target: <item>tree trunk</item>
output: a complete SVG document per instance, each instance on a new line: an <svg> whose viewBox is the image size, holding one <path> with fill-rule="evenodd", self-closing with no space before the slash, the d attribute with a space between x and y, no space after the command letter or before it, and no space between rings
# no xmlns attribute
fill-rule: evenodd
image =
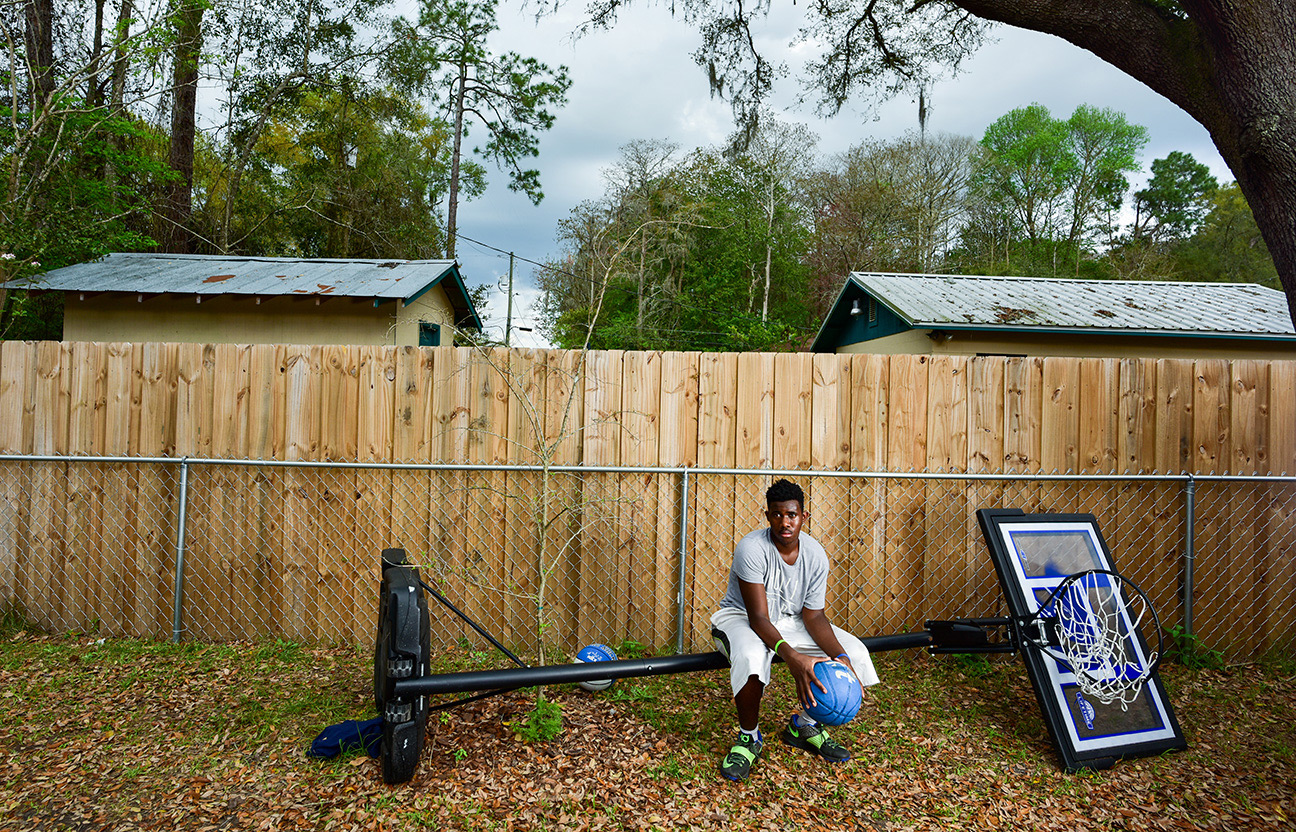
<svg viewBox="0 0 1296 832"><path fill-rule="evenodd" d="M183 0L177 19L177 37L174 56L173 89L169 165L178 176L167 187L165 214L164 250L173 253L191 253L192 243L188 226L192 213L192 200L198 71L203 38L200 24L206 5L200 0Z"/></svg>
<svg viewBox="0 0 1296 832"><path fill-rule="evenodd" d="M53 0L27 0L25 7L25 44L27 64L34 80L34 87L32 91L32 108L35 113L44 109L52 97L55 87L53 48Z"/></svg>
<svg viewBox="0 0 1296 832"><path fill-rule="evenodd" d="M114 34L115 54L112 71L109 106L114 115L121 113L124 107L124 94L129 61L126 44L130 34L130 25L133 12L133 0L122 0Z"/></svg>
<svg viewBox="0 0 1296 832"><path fill-rule="evenodd" d="M105 62L104 29L105 7L107 0L95 0L94 21L92 47L92 54L86 88L86 104L92 108L98 108L103 104L104 96L104 86L100 76Z"/></svg>
<svg viewBox="0 0 1296 832"><path fill-rule="evenodd" d="M1274 261L1296 327L1296 118L1296 83L1296 4L1289 0L1179 0L1186 20L1143 0L954 0L955 4L980 17L1055 35L1091 52L1165 96L1206 127L1249 204Z"/></svg>
<svg viewBox="0 0 1296 832"><path fill-rule="evenodd" d="M448 193L446 244L446 258L454 261L456 254L457 214L460 175L461 171L461 155L467 75L467 65L460 64L454 111L454 130L450 179Z"/></svg>

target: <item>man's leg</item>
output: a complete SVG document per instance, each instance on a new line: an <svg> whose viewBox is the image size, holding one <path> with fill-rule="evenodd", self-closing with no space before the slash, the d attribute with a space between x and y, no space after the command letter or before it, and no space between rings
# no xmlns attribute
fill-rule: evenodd
<svg viewBox="0 0 1296 832"><path fill-rule="evenodd" d="M757 675L753 674L748 679L747 683L735 694L734 698L740 729L737 741L722 761L720 768L721 775L728 779L738 781L744 780L749 776L752 766L759 757L763 749L763 741L759 728L759 708L765 685Z"/></svg>
<svg viewBox="0 0 1296 832"><path fill-rule="evenodd" d="M745 686L734 697L735 704L740 728L748 732L756 732L759 727L759 711L764 685L758 676L752 675Z"/></svg>
<svg viewBox="0 0 1296 832"><path fill-rule="evenodd" d="M737 781L745 780L764 746L759 727L760 703L769 674L773 654L749 626L746 615L742 611L720 610L712 618L712 624L722 635L717 640L717 644L730 660L730 682L740 729L737 741L721 763L720 770L722 776Z"/></svg>

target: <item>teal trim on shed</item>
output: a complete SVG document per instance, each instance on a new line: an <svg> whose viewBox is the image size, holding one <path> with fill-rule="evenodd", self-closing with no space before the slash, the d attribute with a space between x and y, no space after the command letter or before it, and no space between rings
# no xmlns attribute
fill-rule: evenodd
<svg viewBox="0 0 1296 832"><path fill-rule="evenodd" d="M848 345L876 339L912 330L912 326L901 318L885 304L854 282L848 280L811 347L812 352L832 352ZM853 313L858 301L858 315Z"/></svg>

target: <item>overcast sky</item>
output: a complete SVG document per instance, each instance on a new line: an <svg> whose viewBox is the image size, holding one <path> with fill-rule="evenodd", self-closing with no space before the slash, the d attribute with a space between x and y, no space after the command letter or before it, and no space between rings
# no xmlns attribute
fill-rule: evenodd
<svg viewBox="0 0 1296 832"><path fill-rule="evenodd" d="M568 67L573 81L567 106L558 112L554 128L542 135L537 165L546 199L538 206L506 188L507 175L490 169L491 186L484 196L459 206L460 233L516 255L514 326L533 326L530 305L536 297L530 261L542 261L558 252L555 227L581 201L598 198L603 191L602 171L618 161L620 147L637 138L675 141L683 151L722 143L733 129L729 104L710 96L705 74L690 58L698 43L698 35L659 6L640 4L623 13L615 29L574 40L570 35L581 19L583 4L575 0L560 14L536 22L532 14L518 10L519 0L503 0L498 16L501 29L493 46ZM1000 26L995 41L984 46L956 77L937 83L929 97L928 131L981 137L989 124L1010 110L1037 102L1047 106L1055 117L1067 118L1080 103L1113 109L1149 129L1150 141L1140 160L1145 174L1151 161L1179 149L1208 165L1222 183L1233 179L1203 128L1174 105L1090 54L1050 36ZM795 109L797 57L786 48L798 28L797 7L785 3L784 13L759 33L766 47L783 54L794 73L780 87L775 106L781 120L804 122L820 136L819 153L834 155L866 140L894 138L917 127L917 102L904 97L879 105L861 100L832 119L819 119L811 108ZM508 256L460 239L458 255L467 284L503 285L508 271ZM483 314L491 334L503 337L506 294L500 289ZM538 335L514 331L513 345L544 345Z"/></svg>

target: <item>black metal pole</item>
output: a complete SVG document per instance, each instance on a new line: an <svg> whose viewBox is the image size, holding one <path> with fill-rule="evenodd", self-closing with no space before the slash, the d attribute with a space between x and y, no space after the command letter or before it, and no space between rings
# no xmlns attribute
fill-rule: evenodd
<svg viewBox="0 0 1296 832"><path fill-rule="evenodd" d="M728 661L722 652L715 651L701 654L689 654L639 659L464 672L395 680L393 695L399 698L410 698L421 695L450 694L501 688L508 689L545 685L705 671L728 667ZM872 637L861 639L871 652L917 648L931 645L933 641L929 632Z"/></svg>

